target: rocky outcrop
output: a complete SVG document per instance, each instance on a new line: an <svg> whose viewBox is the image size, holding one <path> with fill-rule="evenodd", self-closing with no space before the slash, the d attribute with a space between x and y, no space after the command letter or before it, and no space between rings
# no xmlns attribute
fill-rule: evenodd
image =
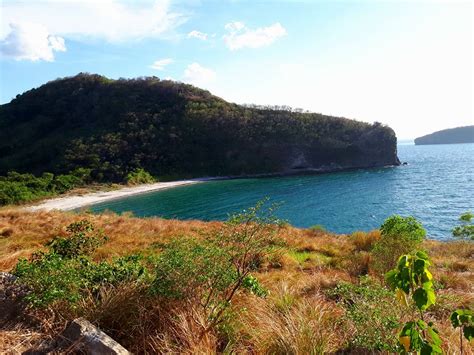
<svg viewBox="0 0 474 355"><path fill-rule="evenodd" d="M105 333L83 318L79 318L72 321L60 336L55 351L66 351L76 353L84 353L92 355L127 355L131 353Z"/></svg>
<svg viewBox="0 0 474 355"><path fill-rule="evenodd" d="M22 316L24 306L22 299L29 291L23 286L15 282L17 278L12 274L5 272L0 272L0 327L2 327L13 320L15 320Z"/></svg>
<svg viewBox="0 0 474 355"><path fill-rule="evenodd" d="M315 172L329 172L362 168L368 168L388 166L396 166L400 164L397 154L397 142L395 134L390 128L379 124L374 124L372 128L367 130L356 139L350 142L335 144L326 144L322 143L294 145L280 148L279 155L286 157L284 165L279 170L284 173Z"/></svg>

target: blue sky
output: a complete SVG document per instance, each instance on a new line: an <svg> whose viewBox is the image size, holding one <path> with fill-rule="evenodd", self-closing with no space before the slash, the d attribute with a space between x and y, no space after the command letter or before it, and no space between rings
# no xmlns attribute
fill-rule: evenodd
<svg viewBox="0 0 474 355"><path fill-rule="evenodd" d="M54 0L16 1L2 0L1 5L0 42L0 102L4 104L20 93L54 79L83 72L97 73L112 78L146 76L155 76L192 83L232 102L287 105L322 113L353 118L369 122L380 121L393 127L400 139L408 139L444 128L473 124L473 4L469 1L225 1L184 1Z"/></svg>

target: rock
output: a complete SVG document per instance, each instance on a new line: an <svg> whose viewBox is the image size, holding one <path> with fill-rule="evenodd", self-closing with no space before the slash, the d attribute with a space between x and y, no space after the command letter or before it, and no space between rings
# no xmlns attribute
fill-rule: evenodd
<svg viewBox="0 0 474 355"><path fill-rule="evenodd" d="M25 304L22 301L23 297L28 294L28 289L24 286L15 282L18 277L6 272L0 272L0 328L4 327L8 323L22 316Z"/></svg>
<svg viewBox="0 0 474 355"><path fill-rule="evenodd" d="M61 349L67 349L67 351L86 353L92 355L103 355L115 354L119 355L131 354L130 352L102 331L83 318L77 318L71 322L65 330L61 333L56 350Z"/></svg>

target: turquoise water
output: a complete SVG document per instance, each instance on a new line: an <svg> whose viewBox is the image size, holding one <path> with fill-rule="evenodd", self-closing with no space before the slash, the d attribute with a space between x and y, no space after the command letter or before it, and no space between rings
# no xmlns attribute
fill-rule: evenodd
<svg viewBox="0 0 474 355"><path fill-rule="evenodd" d="M413 215L422 222L431 238L442 239L449 238L451 229L455 225L460 214L468 210L474 210L474 144L432 145L428 146L398 145L399 160L409 162L405 166L305 176L214 181L139 195L95 205L90 208L96 212L111 210L116 212L131 211L138 216L159 216L167 218L213 220L225 220L229 214L251 206L264 197L269 197L272 202L282 203L276 214L295 226L304 227L321 224L331 231L339 233L348 233L358 230L369 230L377 228L390 214Z"/></svg>

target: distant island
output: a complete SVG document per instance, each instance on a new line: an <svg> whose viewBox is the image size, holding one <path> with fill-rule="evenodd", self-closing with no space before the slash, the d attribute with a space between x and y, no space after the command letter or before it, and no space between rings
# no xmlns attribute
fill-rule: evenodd
<svg viewBox="0 0 474 355"><path fill-rule="evenodd" d="M56 174L65 173L80 168L88 168L94 182L122 182L129 172L142 168L156 177L172 179L205 176L229 176L253 174L292 173L304 171L328 171L398 165L395 134L392 129L379 123L370 124L350 119L294 110L284 106L275 107L245 106L230 103L194 86L155 77L112 80L100 75L81 73L75 76L55 80L19 95L9 103L0 106L0 176L12 171L39 174L50 172Z"/></svg>
<svg viewBox="0 0 474 355"><path fill-rule="evenodd" d="M474 125L470 126L467 126L448 129L438 131L415 139L415 145L447 144L468 143L474 143Z"/></svg>

